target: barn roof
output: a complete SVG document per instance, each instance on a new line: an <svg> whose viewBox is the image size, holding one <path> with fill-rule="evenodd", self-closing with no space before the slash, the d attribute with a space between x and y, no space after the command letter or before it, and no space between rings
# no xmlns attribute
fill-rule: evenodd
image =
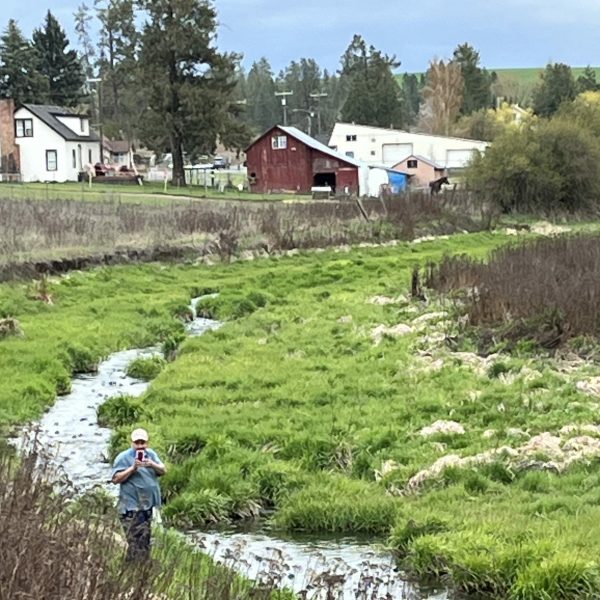
<svg viewBox="0 0 600 600"><path fill-rule="evenodd" d="M258 141L263 138L275 129L278 129L301 142L307 146L313 149L356 167L364 166L362 162L334 150L295 127L275 125L264 133L247 148L246 151Z"/></svg>
<svg viewBox="0 0 600 600"><path fill-rule="evenodd" d="M359 161L334 150L300 130L294 127L286 126L279 126L279 129L283 130L289 135L297 139L306 145L318 151L348 163L359 168L363 164Z"/></svg>

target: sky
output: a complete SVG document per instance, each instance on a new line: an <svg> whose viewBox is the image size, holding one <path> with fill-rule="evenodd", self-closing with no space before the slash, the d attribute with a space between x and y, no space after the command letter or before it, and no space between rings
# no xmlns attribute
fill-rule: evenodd
<svg viewBox="0 0 600 600"><path fill-rule="evenodd" d="M276 73L294 60L313 57L321 67L333 71L339 68L340 58L355 34L361 34L367 43L389 55L394 55L401 63L399 72L423 72L432 58L449 58L457 45L467 42L479 52L482 66L489 68L543 67L550 62L561 62L574 66L600 66L600 0L403 0L301 0L215 0L219 23L217 45L222 50L238 52L244 54L243 65L247 69L264 55ZM49 7L67 31L72 44L76 47L73 14L83 0L1 0L0 27L4 31L9 18L15 18L26 35L41 24ZM86 0L87 5L93 5L93 0Z"/></svg>

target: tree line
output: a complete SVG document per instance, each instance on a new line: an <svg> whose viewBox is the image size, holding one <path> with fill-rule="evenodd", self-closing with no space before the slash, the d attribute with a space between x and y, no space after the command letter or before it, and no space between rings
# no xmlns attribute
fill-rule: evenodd
<svg viewBox="0 0 600 600"><path fill-rule="evenodd" d="M0 38L0 96L21 103L50 104L82 108L92 115L93 122L102 123L106 136L139 141L155 151L173 153L174 176L183 181L184 155L191 160L214 152L218 140L228 148L242 150L256 134L284 121L325 140L336 121L490 140L499 134L496 105L499 94L510 100L511 90L502 88L495 73L482 67L478 51L466 42L457 46L450 60L432 60L426 73L397 75L402 63L368 44L360 35L355 35L340 59L340 68L333 73L321 68L313 58L300 58L275 75L266 56L252 64L247 72L241 67L241 54L220 52L216 45L217 13L212 2L200 0L94 0L91 7L81 3L74 16L79 51L73 50L63 27L51 12L27 40L15 20L10 20ZM568 65L548 64L530 100L534 113L548 117L581 92L598 90L594 71L588 68L576 81Z"/></svg>

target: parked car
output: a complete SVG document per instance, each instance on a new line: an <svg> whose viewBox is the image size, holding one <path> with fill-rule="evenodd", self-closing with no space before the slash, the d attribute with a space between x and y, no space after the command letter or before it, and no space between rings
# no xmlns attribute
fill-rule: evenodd
<svg viewBox="0 0 600 600"><path fill-rule="evenodd" d="M214 156L212 167L215 169L224 169L229 167L229 163L228 160L223 157L217 156Z"/></svg>

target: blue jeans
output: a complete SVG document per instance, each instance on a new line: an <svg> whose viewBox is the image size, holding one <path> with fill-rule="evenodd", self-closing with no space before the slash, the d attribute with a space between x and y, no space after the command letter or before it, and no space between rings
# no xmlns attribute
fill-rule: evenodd
<svg viewBox="0 0 600 600"><path fill-rule="evenodd" d="M151 510L133 511L128 511L120 516L121 521L126 535L128 546L126 558L127 562L131 562L144 561L150 559L152 508Z"/></svg>

